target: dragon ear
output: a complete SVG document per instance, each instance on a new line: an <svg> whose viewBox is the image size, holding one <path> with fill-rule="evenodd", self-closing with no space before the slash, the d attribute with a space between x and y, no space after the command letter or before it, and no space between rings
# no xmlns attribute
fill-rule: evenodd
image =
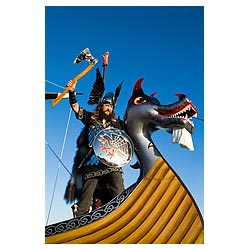
<svg viewBox="0 0 250 250"><path fill-rule="evenodd" d="M150 94L150 97L154 97L157 93L158 92L152 92L154 93Z"/></svg>
<svg viewBox="0 0 250 250"><path fill-rule="evenodd" d="M138 80L137 81L134 86L133 92L131 97L129 98L128 103L130 103L132 99L134 99L136 97L143 96L144 94L143 90L142 89L141 84L144 79L145 78L141 78Z"/></svg>
<svg viewBox="0 0 250 250"><path fill-rule="evenodd" d="M137 96L144 95L144 93L141 86L142 82L144 79L145 78L140 78L139 81L138 79L136 83L135 83L132 96Z"/></svg>

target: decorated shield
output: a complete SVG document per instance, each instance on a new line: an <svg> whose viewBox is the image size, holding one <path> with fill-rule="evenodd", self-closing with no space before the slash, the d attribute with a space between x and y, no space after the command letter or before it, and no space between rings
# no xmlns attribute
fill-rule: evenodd
<svg viewBox="0 0 250 250"><path fill-rule="evenodd" d="M100 161L106 165L113 167L122 167L124 166L131 161L133 154L133 144L131 140L127 134L121 130L114 128L108 128L100 131L96 136L93 143L93 148L96 155Z"/></svg>

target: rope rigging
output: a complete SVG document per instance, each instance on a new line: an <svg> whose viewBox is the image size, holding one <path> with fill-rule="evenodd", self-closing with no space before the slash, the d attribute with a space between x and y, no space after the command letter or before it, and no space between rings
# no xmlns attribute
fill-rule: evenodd
<svg viewBox="0 0 250 250"><path fill-rule="evenodd" d="M71 107L70 109L66 126L64 137L62 145L60 157L59 157L51 147L45 139L45 142L46 144L59 161L59 162L58 166L54 183L53 190L50 203L49 209L46 221L46 225L48 225L49 220L52 206L54 199L57 182L59 174L59 172L61 165L65 168L67 172L71 175L70 171L68 169L62 161L63 154L68 131L70 121L72 112L72 111ZM59 85L57 85L57 84L47 80L45 80L45 81L58 87L62 88L64 88Z"/></svg>
<svg viewBox="0 0 250 250"><path fill-rule="evenodd" d="M60 88L64 89L65 88L53 82L46 80L44 81L47 82L51 84Z"/></svg>
<svg viewBox="0 0 250 250"><path fill-rule="evenodd" d="M67 172L71 175L70 171L68 169L65 165L60 158L52 148L46 140L45 141L46 144L55 156L63 166Z"/></svg>

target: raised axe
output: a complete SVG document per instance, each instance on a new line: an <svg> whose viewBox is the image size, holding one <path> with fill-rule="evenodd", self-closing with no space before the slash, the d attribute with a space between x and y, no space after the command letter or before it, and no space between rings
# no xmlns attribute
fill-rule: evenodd
<svg viewBox="0 0 250 250"><path fill-rule="evenodd" d="M91 70L93 67L98 61L98 59L95 59L91 54L88 48L86 48L75 58L74 63L77 64L84 60L88 62L89 64L82 72L75 77L73 78L72 82L74 83L76 82ZM66 95L70 87L66 87L62 93L55 98L52 102L52 107L53 107L57 104L58 104L61 99Z"/></svg>

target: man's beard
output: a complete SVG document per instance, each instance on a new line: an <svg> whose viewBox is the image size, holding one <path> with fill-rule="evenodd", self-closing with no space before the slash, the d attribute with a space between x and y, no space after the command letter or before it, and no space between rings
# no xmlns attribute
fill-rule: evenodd
<svg viewBox="0 0 250 250"><path fill-rule="evenodd" d="M111 121L114 117L114 115L112 111L109 115L108 113L108 115L101 110L100 109L99 116L100 120L106 119L104 120L109 121Z"/></svg>

